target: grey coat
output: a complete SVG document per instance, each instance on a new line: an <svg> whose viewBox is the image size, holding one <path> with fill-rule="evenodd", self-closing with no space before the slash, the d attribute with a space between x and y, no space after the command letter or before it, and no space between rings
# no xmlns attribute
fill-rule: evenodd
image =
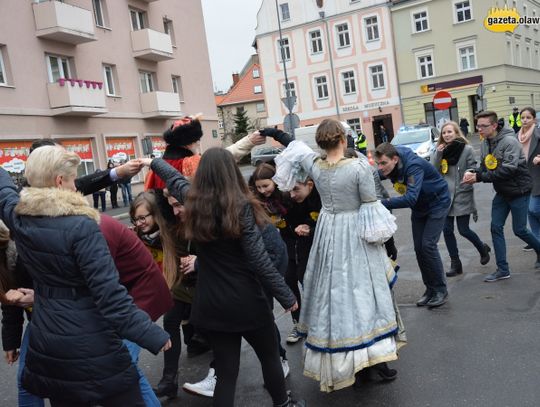
<svg viewBox="0 0 540 407"><path fill-rule="evenodd" d="M536 155L540 154L540 128L535 128L534 132L531 138L529 149L529 152L527 160L527 164L532 180L532 185L531 196L536 196L540 195L540 165L534 165L533 160Z"/></svg>
<svg viewBox="0 0 540 407"><path fill-rule="evenodd" d="M461 216L476 213L474 197L474 190L473 185L465 184L461 183L465 172L469 169L474 169L477 165L473 149L470 145L466 145L458 161L457 165L448 166L448 170L446 174L441 174L448 184L449 191L452 202L448 216ZM436 169L440 171L440 167L443 152L435 150L431 155L431 161Z"/></svg>

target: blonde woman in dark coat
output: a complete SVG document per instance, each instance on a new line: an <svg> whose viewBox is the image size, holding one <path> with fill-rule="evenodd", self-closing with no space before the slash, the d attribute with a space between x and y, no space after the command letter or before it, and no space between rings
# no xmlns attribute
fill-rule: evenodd
<svg viewBox="0 0 540 407"><path fill-rule="evenodd" d="M489 262L491 248L479 238L477 234L469 228L469 224L471 213L475 219L477 215L475 204L473 185L461 183L466 170L477 167L473 148L469 145L467 140L463 135L457 123L450 121L443 125L436 149L432 152L431 161L447 182L452 202L443 231L445 241L451 260L451 270L445 274L450 278L463 272L454 231L454 219L455 217L459 233L473 244L480 254L480 262L483 266Z"/></svg>

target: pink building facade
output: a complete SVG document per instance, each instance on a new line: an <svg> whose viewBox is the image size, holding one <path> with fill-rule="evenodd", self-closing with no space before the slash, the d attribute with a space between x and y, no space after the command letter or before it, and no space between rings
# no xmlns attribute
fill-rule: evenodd
<svg viewBox="0 0 540 407"><path fill-rule="evenodd" d="M79 154L83 161L80 173L89 173L98 168L105 168L108 160L144 156L142 139L149 138L153 141L153 153L158 154L165 148L160 136L174 119L187 114L204 113L202 149L221 143L217 135L217 119L201 4L200 0L180 3L175 0L71 0L59 1L3 0L0 16L0 165L14 173L21 172L31 141L38 138L53 138Z"/></svg>
<svg viewBox="0 0 540 407"><path fill-rule="evenodd" d="M326 118L333 117L347 122L354 128L362 130L368 139L368 147L372 150L380 141L378 135L381 124L392 136L402 123L398 84L395 67L390 12L384 0L359 1L343 0L312 2L279 0L277 12L274 0L263 0L257 17L256 44L263 74L265 96L268 115L268 125L281 125L288 112L281 100L286 94L282 56L285 60L290 90L297 99L293 112L299 116L301 126L316 125ZM278 12L282 28L283 52L281 48L278 26Z"/></svg>

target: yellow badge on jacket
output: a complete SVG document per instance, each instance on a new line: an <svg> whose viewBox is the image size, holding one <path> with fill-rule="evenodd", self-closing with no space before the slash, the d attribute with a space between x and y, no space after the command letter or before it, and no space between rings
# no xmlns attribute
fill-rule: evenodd
<svg viewBox="0 0 540 407"><path fill-rule="evenodd" d="M278 229L282 229L286 227L287 225L286 221L282 218L277 216L278 215L272 215L271 218L272 222Z"/></svg>
<svg viewBox="0 0 540 407"><path fill-rule="evenodd" d="M485 158L484 162L487 169L492 170L496 169L498 165L498 161L496 157L492 154L488 154Z"/></svg>
<svg viewBox="0 0 540 407"><path fill-rule="evenodd" d="M310 212L310 216L312 220L316 222L317 221L319 216L319 212L313 211L314 212Z"/></svg>
<svg viewBox="0 0 540 407"><path fill-rule="evenodd" d="M394 190L401 195L403 195L405 194L407 190L407 186L406 185L402 183L396 182L393 186Z"/></svg>
<svg viewBox="0 0 540 407"><path fill-rule="evenodd" d="M446 174L448 171L448 161L446 159L442 159L442 160L440 164L440 170L442 174Z"/></svg>

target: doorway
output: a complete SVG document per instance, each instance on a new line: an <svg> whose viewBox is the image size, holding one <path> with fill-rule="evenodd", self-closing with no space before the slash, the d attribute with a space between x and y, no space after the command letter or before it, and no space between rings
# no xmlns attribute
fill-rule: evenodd
<svg viewBox="0 0 540 407"><path fill-rule="evenodd" d="M382 125L386 130L388 137L388 142L390 142L394 136L392 114L387 114L385 115L373 116L372 126L375 145L375 147L382 143L381 130L380 126Z"/></svg>

